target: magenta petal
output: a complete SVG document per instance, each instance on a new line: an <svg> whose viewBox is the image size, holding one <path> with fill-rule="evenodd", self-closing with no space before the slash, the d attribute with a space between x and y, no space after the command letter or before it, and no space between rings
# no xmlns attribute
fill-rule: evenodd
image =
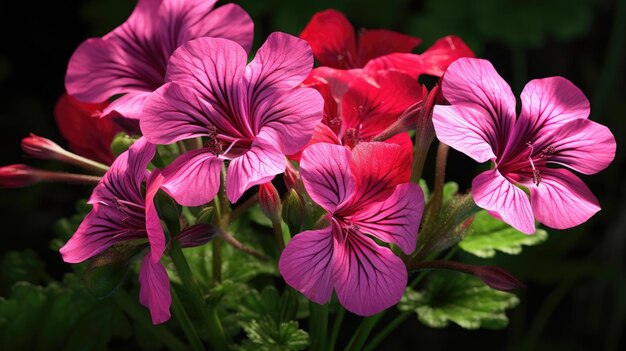
<svg viewBox="0 0 626 351"><path fill-rule="evenodd" d="M309 299L319 304L323 304L329 301L333 288L332 264L333 252L333 239L331 226L323 229L302 232L294 236L289 242L281 254L279 262L279 270L287 284L299 291Z"/></svg>
<svg viewBox="0 0 626 351"><path fill-rule="evenodd" d="M288 34L279 32L272 32L265 42L257 52L254 59L250 62L247 68L246 73L249 83L249 92L253 101L258 94L261 101L265 95L270 95L274 93L267 88L276 89L292 89L304 81L310 73L313 66L313 56L310 48L306 41Z"/></svg>
<svg viewBox="0 0 626 351"><path fill-rule="evenodd" d="M577 177L569 171L564 169L546 169L541 170L542 179L539 185L530 187L531 193L531 202L534 214L538 221L550 227L558 229L564 229L573 227L583 223L600 210L599 202L586 185Z"/></svg>
<svg viewBox="0 0 626 351"><path fill-rule="evenodd" d="M377 313L397 303L403 295L407 282L407 271L404 263L388 248L379 246L371 239L359 233L349 233L343 244L335 245L335 254L332 263L335 286L340 303L349 311L362 316L369 316Z"/></svg>
<svg viewBox="0 0 626 351"><path fill-rule="evenodd" d="M264 133L258 135L250 149L242 155L231 160L228 169L226 180L226 193L230 201L234 203L239 199L244 192L253 186L270 181L276 175L284 172L286 159L284 155L275 144L275 141L270 141Z"/></svg>
<svg viewBox="0 0 626 351"><path fill-rule="evenodd" d="M615 156L616 148L616 144L614 136L607 127L587 119L577 119L565 124L559 128L554 130L553 142L547 142L538 147L541 149L550 146L554 148L555 154L548 157L548 162L560 164L564 165L584 174L594 174L604 169L611 163Z"/></svg>
<svg viewBox="0 0 626 351"><path fill-rule="evenodd" d="M516 101L510 87L498 74L491 63L487 60L470 58L460 58L451 64L443 77L442 86L443 96L453 105L463 108L462 112L468 112L468 107L478 111L468 118L478 118L476 123L488 140L497 156L503 151L507 138L515 123L515 111Z"/></svg>
<svg viewBox="0 0 626 351"><path fill-rule="evenodd" d="M139 301L150 310L152 321L154 325L163 323L170 319L170 307L172 301L170 287L170 282L165 269L158 260L154 262L151 258L152 254L147 254L142 261L139 274L140 292Z"/></svg>
<svg viewBox="0 0 626 351"><path fill-rule="evenodd" d="M501 175L497 168L484 172L475 177L472 183L472 194L477 205L489 211L494 211L501 217L503 221L509 224L516 229L527 234L533 234L535 231L535 223L529 199L525 192L517 187Z"/></svg>
<svg viewBox="0 0 626 351"><path fill-rule="evenodd" d="M169 144L180 140L202 136L206 136L210 133L208 126L220 126L219 132L229 133L234 127L209 103L198 98L196 92L191 88L174 83L167 83L153 93L146 101L140 121L141 129L147 139L156 144Z"/></svg>
<svg viewBox="0 0 626 351"><path fill-rule="evenodd" d="M112 199L120 199L138 204L143 204L144 200L141 191L141 184L145 180L147 173L147 167L154 156L156 150L156 146L150 143L144 138L140 138L125 152L118 156L107 172L94 189L88 202L98 208L100 203L107 203Z"/></svg>
<svg viewBox="0 0 626 351"><path fill-rule="evenodd" d="M521 135L516 136L519 138L532 140L536 135L540 137L546 137L553 133L556 129L566 123L576 119L586 119L590 112L590 105L588 100L581 90L568 80L562 77L548 77L550 78L536 79L528 82L521 93L522 109L516 128Z"/></svg>
<svg viewBox="0 0 626 351"><path fill-rule="evenodd" d="M322 97L315 89L309 88L298 88L284 95L278 100L268 105L267 110L258 113L261 115L259 123L262 129L273 135L272 139L276 141L283 153L288 155L296 152L309 142L313 134L315 127L321 122L323 115L324 101Z"/></svg>
<svg viewBox="0 0 626 351"><path fill-rule="evenodd" d="M126 240L137 238L136 233L129 233L121 222L123 218L117 216L110 211L106 213L113 214L109 221L94 210L91 210L83 220L76 231L65 245L59 250L64 261L68 263L79 263L91 258L107 249L117 243Z"/></svg>
<svg viewBox="0 0 626 351"><path fill-rule="evenodd" d="M205 204L211 201L215 196L219 190L220 184L220 172L223 161L208 150L203 148L190 151L185 153L180 156L169 165L163 169L162 174L164 178L162 188L180 204L186 206L197 206Z"/></svg>
<svg viewBox="0 0 626 351"><path fill-rule="evenodd" d="M459 151L464 153L480 163L496 158L494 146L498 144L498 137L492 127L492 118L480 110L459 106L451 106L435 105L433 112L432 119L437 137L440 141Z"/></svg>
<svg viewBox="0 0 626 351"><path fill-rule="evenodd" d="M362 232L372 235L381 240L397 245L407 254L411 254L415 249L418 231L424 207L424 195L419 184L404 183L397 186L392 194L386 200L371 205L349 218L351 222L359 227Z"/></svg>
<svg viewBox="0 0 626 351"><path fill-rule="evenodd" d="M300 171L303 182L309 196L318 204L327 211L332 212L343 202L353 194L355 189L355 181L350 169L350 153L344 146L321 143L317 143L309 146L303 151L300 166Z"/></svg>
<svg viewBox="0 0 626 351"><path fill-rule="evenodd" d="M196 21L190 21L189 32L191 38L204 37L212 37L229 39L236 42L244 48L246 52L250 52L252 46L254 30L254 24L248 13L238 5L234 4L226 4L213 10L207 15L201 18L202 14L200 13ZM212 1L200 0L195 0L189 10L197 12L200 7L196 4L210 3Z"/></svg>
<svg viewBox="0 0 626 351"><path fill-rule="evenodd" d="M164 232L154 203L154 199L163 182L163 176L158 169L155 169L150 176L146 183L145 210L146 231L150 245L151 256L153 261L159 261L165 249L166 240Z"/></svg>
<svg viewBox="0 0 626 351"><path fill-rule="evenodd" d="M117 113L127 118L134 119L140 119L144 103L151 94L147 92L130 92L116 99L103 110L101 117L105 117L112 113Z"/></svg>

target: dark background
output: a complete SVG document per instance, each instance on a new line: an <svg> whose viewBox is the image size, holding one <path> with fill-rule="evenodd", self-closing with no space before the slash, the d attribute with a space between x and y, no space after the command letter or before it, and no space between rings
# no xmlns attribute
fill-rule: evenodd
<svg viewBox="0 0 626 351"><path fill-rule="evenodd" d="M382 345L380 349L446 349L460 345L473 349L618 350L626 346L626 281L625 277L626 213L623 140L625 136L626 98L624 71L626 44L626 0L436 0L420 1L398 0L338 0L334 1L248 0L239 2L255 20L256 48L271 31L279 30L297 35L315 12L330 7L342 10L356 27L393 29L425 39L418 52L424 51L436 38L449 34L460 35L480 57L489 59L518 95L527 80L557 75L566 77L582 89L591 101L593 120L606 125L613 131L618 143L616 159L607 170L593 176L581 176L601 201L602 210L587 223L575 229L560 231L551 230L549 242L526 250L519 256L498 255L488 263L504 266L527 283L528 289L519 293L521 305L509 313L511 321L509 328L499 331L466 331L455 325L441 330L427 329L412 317ZM125 20L135 4L131 0L68 0L61 2L3 2L0 12L0 165L22 163L50 169L72 170L61 165L22 158L19 142L30 132L47 137L64 145L53 119L53 106L63 91L63 79L68 59L79 43L89 37L103 35ZM49 249L55 219L73 214L76 199L88 197L88 189L77 186L42 184L27 189L0 189L0 256L11 250L33 249L45 262L49 273L58 279L69 268L61 261L58 253ZM462 154L451 152L447 178L457 181L466 190L477 171L476 164ZM355 327L359 319L348 318Z"/></svg>

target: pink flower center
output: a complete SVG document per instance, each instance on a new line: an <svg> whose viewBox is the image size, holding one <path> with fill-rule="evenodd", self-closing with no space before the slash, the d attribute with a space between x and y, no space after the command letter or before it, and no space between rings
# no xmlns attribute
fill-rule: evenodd
<svg viewBox="0 0 626 351"><path fill-rule="evenodd" d="M519 152L517 157L516 157L511 160L500 160L500 166L498 167L501 173L510 180L517 182L521 182L525 179L532 179L532 181L537 187L541 183L542 177L541 172L541 168L545 168L548 160L556 151L554 146L550 145L544 148L540 151L536 150L532 142L528 140L525 144L526 147Z"/></svg>
<svg viewBox="0 0 626 351"><path fill-rule="evenodd" d="M361 141L360 136L360 132L358 129L354 128L350 128L345 131L343 138L343 144L349 148L353 148Z"/></svg>

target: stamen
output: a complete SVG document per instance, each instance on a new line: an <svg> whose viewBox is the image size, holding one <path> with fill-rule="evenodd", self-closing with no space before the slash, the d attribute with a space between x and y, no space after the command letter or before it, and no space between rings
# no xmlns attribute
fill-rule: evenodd
<svg viewBox="0 0 626 351"><path fill-rule="evenodd" d="M532 146L531 142L527 142L526 144L530 149L530 153L528 159L532 169L533 177L533 182L538 186L541 181L541 175L540 171L536 168L534 162L532 158L534 150L533 146Z"/></svg>
<svg viewBox="0 0 626 351"><path fill-rule="evenodd" d="M359 143L360 139L360 131L355 128L350 128L345 131L345 133L343 138L344 140L344 145L349 147L352 148L356 146Z"/></svg>
<svg viewBox="0 0 626 351"><path fill-rule="evenodd" d="M544 158L551 155L555 153L555 149L554 146L551 145L543 149L540 155L541 158Z"/></svg>
<svg viewBox="0 0 626 351"><path fill-rule="evenodd" d="M207 125L208 133L207 137L208 139L205 145L215 156L222 154L222 151L223 147L221 142L218 138L217 129L215 126L211 125Z"/></svg>

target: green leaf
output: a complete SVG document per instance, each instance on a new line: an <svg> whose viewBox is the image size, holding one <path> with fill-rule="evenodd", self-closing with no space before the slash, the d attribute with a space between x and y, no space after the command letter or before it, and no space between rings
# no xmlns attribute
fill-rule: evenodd
<svg viewBox="0 0 626 351"><path fill-rule="evenodd" d="M294 321L285 322L278 324L270 318L265 317L259 321L253 320L243 327L249 340L245 340L240 347L241 350L270 351L295 351L305 349L309 343L309 334L303 330L298 328L298 322Z"/></svg>
<svg viewBox="0 0 626 351"><path fill-rule="evenodd" d="M4 290L19 281L24 281L36 284L42 282L46 277L45 268L45 264L37 255L34 251L29 249L22 251L11 251L7 252L2 260L0 275L0 285Z"/></svg>
<svg viewBox="0 0 626 351"><path fill-rule="evenodd" d="M473 276L456 272L444 272L438 271L430 274L424 290L417 292L408 287L405 294L399 303L398 308L402 311L416 311L419 321L430 327L441 328L448 326L449 322L453 322L466 329L476 329L480 328L495 329L500 329L509 325L505 310L516 306L519 302L518 298L513 294L495 290L487 286L479 279Z"/></svg>
<svg viewBox="0 0 626 351"><path fill-rule="evenodd" d="M547 232L542 229L538 229L533 235L527 235L511 227L507 224L493 217L483 210L476 214L467 234L463 240L459 243L460 248L467 252L483 258L493 257L497 251L509 254L519 254L522 250L523 245L529 246L536 245L545 241L548 236Z"/></svg>
<svg viewBox="0 0 626 351"><path fill-rule="evenodd" d="M86 293L80 280L70 273L61 284L55 282L45 287L38 286L23 282L15 284L8 299L0 298L0 349L7 350L106 350L110 339L115 337L130 338L130 325L122 312L109 299L97 300Z"/></svg>

